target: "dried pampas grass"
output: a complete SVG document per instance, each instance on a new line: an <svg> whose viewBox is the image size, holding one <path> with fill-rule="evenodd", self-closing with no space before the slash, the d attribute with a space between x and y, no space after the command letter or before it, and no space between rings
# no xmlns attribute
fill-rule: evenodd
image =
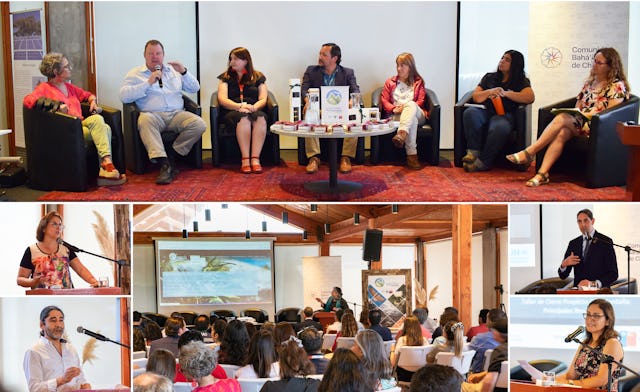
<svg viewBox="0 0 640 392"><path fill-rule="evenodd" d="M87 362L91 363L92 365L92 361L97 358L95 351L97 347L97 340L94 338L90 338L85 344L83 348L82 357L82 362L83 364Z"/></svg>
<svg viewBox="0 0 640 392"><path fill-rule="evenodd" d="M102 252L105 256L110 258L114 258L115 249L114 248L114 236L109 225L105 219L100 213L96 211L92 211L96 218L97 223L92 224L96 238L97 239Z"/></svg>

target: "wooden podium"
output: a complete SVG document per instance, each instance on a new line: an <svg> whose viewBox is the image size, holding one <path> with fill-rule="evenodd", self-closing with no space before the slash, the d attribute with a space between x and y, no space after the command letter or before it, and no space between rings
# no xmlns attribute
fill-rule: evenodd
<svg viewBox="0 0 640 392"><path fill-rule="evenodd" d="M616 128L619 137L623 144L627 145L629 148L629 159L628 166L627 183L626 187L628 196L630 192L631 201L640 201L640 125L627 125L627 123L622 122L618 122Z"/></svg>
<svg viewBox="0 0 640 392"><path fill-rule="evenodd" d="M326 332L327 326L331 325L335 320L335 312L316 311L313 315L314 320L317 319L323 327L323 331Z"/></svg>
<svg viewBox="0 0 640 392"><path fill-rule="evenodd" d="M97 288L85 288L63 289L48 289L42 288L38 289L26 290L26 295L94 295L122 295L122 289L119 287L101 287Z"/></svg>
<svg viewBox="0 0 640 392"><path fill-rule="evenodd" d="M599 389L587 388L577 388L574 386L565 385L543 386L539 386L532 383L513 381L511 381L509 391L512 392L574 392L578 391L583 392L603 392Z"/></svg>

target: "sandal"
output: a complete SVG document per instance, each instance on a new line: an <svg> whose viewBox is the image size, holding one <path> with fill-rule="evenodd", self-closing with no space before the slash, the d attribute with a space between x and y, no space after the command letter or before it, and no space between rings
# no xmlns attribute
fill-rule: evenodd
<svg viewBox="0 0 640 392"><path fill-rule="evenodd" d="M534 158L534 156L528 152L526 148L521 151L517 153L507 155L506 158L508 160L512 163L518 165L528 166L533 162ZM519 156L520 152L524 152L525 158L523 161Z"/></svg>
<svg viewBox="0 0 640 392"><path fill-rule="evenodd" d="M243 164L240 169L241 172L245 174L250 174L252 171L252 169L250 165L245 165ZM250 161L250 158L242 158L242 162L244 163L244 161Z"/></svg>
<svg viewBox="0 0 640 392"><path fill-rule="evenodd" d="M403 130L399 130L396 135L392 138L392 142L396 148L403 148L405 143L406 137L407 139L408 134L407 132Z"/></svg>
<svg viewBox="0 0 640 392"><path fill-rule="evenodd" d="M530 179L526 182L526 186L531 187L537 187L543 185L548 184L550 181L548 173L538 172L534 177Z"/></svg>
<svg viewBox="0 0 640 392"><path fill-rule="evenodd" d="M259 157L251 157L251 171L254 173L258 174L262 173L263 170L259 160ZM254 164L254 159L257 163Z"/></svg>

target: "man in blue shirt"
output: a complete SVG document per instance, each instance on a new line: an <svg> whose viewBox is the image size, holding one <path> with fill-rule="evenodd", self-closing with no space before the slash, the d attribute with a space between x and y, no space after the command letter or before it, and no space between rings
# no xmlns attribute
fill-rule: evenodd
<svg viewBox="0 0 640 392"><path fill-rule="evenodd" d="M373 309L375 310L370 311L368 317L370 324L369 329L373 330L378 333L381 337L383 341L389 341L393 339L390 329L385 326L380 325L381 320L382 316L381 311L377 309Z"/></svg>
<svg viewBox="0 0 640 392"><path fill-rule="evenodd" d="M501 344L494 338L494 334L491 330L497 323L507 319L506 313L500 309L496 308L489 311L487 315L487 325L490 331L474 336L469 345L469 350L475 350L476 352L472 360L470 371L474 373L482 372L484 368L484 359L486 350L494 349Z"/></svg>
<svg viewBox="0 0 640 392"><path fill-rule="evenodd" d="M177 173L171 158L174 153L184 156L188 154L194 144L200 139L206 128L206 124L201 117L184 110L182 92L194 93L200 90L199 82L187 69L182 63L175 61L164 64L164 47L158 40L149 40L145 46L144 55L146 64L132 69L127 74L120 90L120 98L123 103L130 103L135 102L141 112L138 121L140 137L147 150L149 159L160 164L160 173L156 180L156 184L168 184L172 182ZM173 143L171 151L165 151L161 135L165 131L177 132L178 136Z"/></svg>

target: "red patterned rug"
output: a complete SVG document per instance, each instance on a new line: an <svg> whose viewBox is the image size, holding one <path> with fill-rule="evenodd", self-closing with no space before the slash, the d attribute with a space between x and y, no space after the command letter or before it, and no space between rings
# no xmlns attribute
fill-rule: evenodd
<svg viewBox="0 0 640 392"><path fill-rule="evenodd" d="M320 171L313 175L305 174L305 167L293 162L287 162L277 167L264 167L264 174L242 174L236 166L213 168L207 163L202 171L180 166L181 172L171 185L159 186L155 184L156 171L140 175L128 173L128 183L114 187L95 187L83 193L53 191L42 196L38 200L55 201L139 201L144 202L177 201L301 201L307 200L373 202L473 202L626 200L625 189L621 187L611 187L595 189L584 188L584 183L572 181L566 176L552 174L550 184L537 188L528 188L523 183L532 176L533 168L526 172L519 172L503 168L481 173L465 173L463 169L454 167L452 162L442 159L439 166L427 166L419 171L411 171L399 165L354 165L352 173L338 176L339 180L345 180L362 183L362 190L353 193L337 195L315 194L304 189L304 182L328 179L328 167L323 164Z"/></svg>

